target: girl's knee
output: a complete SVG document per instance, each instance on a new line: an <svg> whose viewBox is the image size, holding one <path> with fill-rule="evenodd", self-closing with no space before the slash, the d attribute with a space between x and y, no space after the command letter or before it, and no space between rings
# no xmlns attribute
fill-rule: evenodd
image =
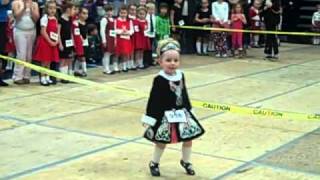
<svg viewBox="0 0 320 180"><path fill-rule="evenodd" d="M167 144L160 143L156 143L156 146L161 149L165 149L166 145Z"/></svg>
<svg viewBox="0 0 320 180"><path fill-rule="evenodd" d="M187 142L183 142L183 146L186 147L191 147L192 145L192 141L185 141Z"/></svg>

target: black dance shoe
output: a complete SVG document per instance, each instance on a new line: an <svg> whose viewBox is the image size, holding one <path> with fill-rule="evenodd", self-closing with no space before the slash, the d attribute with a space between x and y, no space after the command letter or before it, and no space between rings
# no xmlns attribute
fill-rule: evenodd
<svg viewBox="0 0 320 180"><path fill-rule="evenodd" d="M182 160L180 160L180 163L181 165L185 170L188 175L195 175L195 171L194 171L191 163L187 163Z"/></svg>
<svg viewBox="0 0 320 180"><path fill-rule="evenodd" d="M151 175L154 176L160 176L159 163L155 163L151 161L150 160L149 166Z"/></svg>

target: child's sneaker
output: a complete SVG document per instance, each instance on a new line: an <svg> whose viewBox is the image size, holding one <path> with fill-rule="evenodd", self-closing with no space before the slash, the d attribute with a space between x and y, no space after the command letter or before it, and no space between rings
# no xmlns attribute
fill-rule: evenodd
<svg viewBox="0 0 320 180"><path fill-rule="evenodd" d="M194 171L191 163L184 162L183 160L180 160L180 163L181 165L185 170L188 175L195 175L195 171Z"/></svg>
<svg viewBox="0 0 320 180"><path fill-rule="evenodd" d="M228 56L226 53L222 55L223 58L227 58Z"/></svg>
<svg viewBox="0 0 320 180"><path fill-rule="evenodd" d="M160 176L159 163L155 163L151 161L150 160L149 166L151 175L154 176Z"/></svg>
<svg viewBox="0 0 320 180"><path fill-rule="evenodd" d="M222 57L220 53L217 53L216 56L217 58L221 58Z"/></svg>

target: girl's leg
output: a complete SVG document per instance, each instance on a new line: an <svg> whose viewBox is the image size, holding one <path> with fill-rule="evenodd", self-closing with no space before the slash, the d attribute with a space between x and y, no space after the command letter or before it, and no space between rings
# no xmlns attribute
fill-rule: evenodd
<svg viewBox="0 0 320 180"><path fill-rule="evenodd" d="M105 52L102 60L103 68L103 72L109 74L113 73L112 72L110 68L110 65L111 53L107 52Z"/></svg>
<svg viewBox="0 0 320 180"><path fill-rule="evenodd" d="M155 146L153 155L152 160L149 164L150 171L152 176L160 176L159 163L162 155L166 146L165 144L160 143L156 143Z"/></svg>
<svg viewBox="0 0 320 180"><path fill-rule="evenodd" d="M203 54L206 55L208 54L208 38L207 40L208 36L207 36L202 38L203 46Z"/></svg>
<svg viewBox="0 0 320 180"><path fill-rule="evenodd" d="M201 37L197 37L196 44L196 48L198 56L199 55L202 53L201 48Z"/></svg>
<svg viewBox="0 0 320 180"><path fill-rule="evenodd" d="M135 57L136 55L135 59L137 60L137 64L136 64L138 68L142 69L144 67L143 62L143 50L138 50L137 52L136 50Z"/></svg>
<svg viewBox="0 0 320 180"><path fill-rule="evenodd" d="M84 56L83 55L80 59L81 63L82 73L83 76L87 76L87 67L86 60Z"/></svg>
<svg viewBox="0 0 320 180"><path fill-rule="evenodd" d="M115 55L114 56L113 61L114 59L113 66L115 72L119 72L120 71L119 68L119 56Z"/></svg>
<svg viewBox="0 0 320 180"><path fill-rule="evenodd" d="M192 165L190 162L192 147L192 141L187 141L182 144L182 160L180 162L181 165L185 170L188 175L195 175L195 171L193 170Z"/></svg>
<svg viewBox="0 0 320 180"><path fill-rule="evenodd" d="M50 82L48 82L47 77L49 78L49 76L47 74L43 73L41 73L40 76L40 84L44 86L46 86L50 85ZM42 62L42 66L48 69L50 69L50 62Z"/></svg>

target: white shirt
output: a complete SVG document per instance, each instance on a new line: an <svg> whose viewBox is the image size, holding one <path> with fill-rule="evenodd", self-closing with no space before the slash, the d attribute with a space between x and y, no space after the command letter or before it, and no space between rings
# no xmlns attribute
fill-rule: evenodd
<svg viewBox="0 0 320 180"><path fill-rule="evenodd" d="M314 26L316 21L319 22L320 20L320 12L318 11L314 13L312 19L312 23Z"/></svg>
<svg viewBox="0 0 320 180"><path fill-rule="evenodd" d="M107 42L106 38L106 34L105 33L108 21L106 18L107 17L103 17L100 22L100 33L101 39L103 44Z"/></svg>
<svg viewBox="0 0 320 180"><path fill-rule="evenodd" d="M154 32L155 32L156 32L156 16L153 14L149 14L149 12L146 16L147 25L148 29L147 28L146 32L150 32L151 30L151 25L150 16L151 16L154 29L153 28ZM155 37L155 33L154 33L154 37L150 37L153 38Z"/></svg>
<svg viewBox="0 0 320 180"><path fill-rule="evenodd" d="M220 21L227 22L229 18L229 6L227 2L224 2L220 3L217 1L212 3L212 14L215 19L216 20Z"/></svg>

